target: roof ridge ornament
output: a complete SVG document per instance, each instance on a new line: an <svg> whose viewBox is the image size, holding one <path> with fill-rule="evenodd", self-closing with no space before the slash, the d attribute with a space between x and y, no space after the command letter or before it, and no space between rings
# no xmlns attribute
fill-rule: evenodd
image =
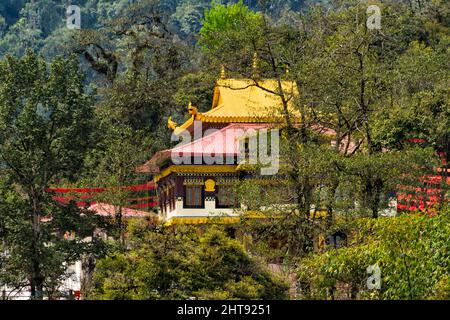
<svg viewBox="0 0 450 320"><path fill-rule="evenodd" d="M220 79L226 79L226 75L225 68L224 64L221 64L221 66Z"/></svg>
<svg viewBox="0 0 450 320"><path fill-rule="evenodd" d="M201 118L201 113L198 111L197 107L193 106L191 101L189 101L188 108L188 113L193 116L193 120L200 120Z"/></svg>
<svg viewBox="0 0 450 320"><path fill-rule="evenodd" d="M172 116L169 116L168 121L168 128L172 130L175 130L178 125L177 124L177 123L172 120Z"/></svg>
<svg viewBox="0 0 450 320"><path fill-rule="evenodd" d="M258 57L257 52L254 52L253 56L252 65L252 76L255 77L259 77L258 59Z"/></svg>

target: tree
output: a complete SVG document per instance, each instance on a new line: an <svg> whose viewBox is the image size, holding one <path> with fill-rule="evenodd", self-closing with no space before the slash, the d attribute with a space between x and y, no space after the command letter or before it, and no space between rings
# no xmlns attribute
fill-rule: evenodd
<svg viewBox="0 0 450 320"><path fill-rule="evenodd" d="M74 57L68 59L56 58L49 67L44 60L28 50L21 59L9 56L0 62L0 163L2 182L2 196L0 216L5 228L3 236L3 249L8 252L2 264L2 274L8 270L27 285L31 287L32 299L42 299L46 285L63 274L62 263L74 261L84 251L95 247L95 242L88 244L82 242L83 237L93 231L94 225L88 213L79 210L73 205L64 206L54 201L47 189L53 184L65 179L72 181L77 177L83 165L83 159L90 146L92 122L92 98L84 91L83 76ZM61 237L66 232L78 231L73 241L62 241ZM11 284L7 278L6 283Z"/></svg>
<svg viewBox="0 0 450 320"><path fill-rule="evenodd" d="M121 109L123 119L134 130L145 130L147 135L153 135L154 143L169 142L169 135L165 129L166 119L177 110L172 98L178 87L179 78L186 75L195 63L193 48L178 38L169 26L169 17L172 9L168 8L161 1L147 0L129 4L122 9L124 13L104 17L98 21L99 27L95 29L83 29L73 34L71 39L66 48L68 52L79 54L83 61L87 63L96 76L93 84L100 88L101 100L101 105L108 105L112 108Z"/></svg>
<svg viewBox="0 0 450 320"><path fill-rule="evenodd" d="M448 299L450 286L449 277L449 265L450 253L448 243L448 239L450 235L449 212L445 210L432 217L425 215L403 215L395 218L365 219L355 220L348 225L342 227L346 228L351 240L348 247L337 249L332 248L319 255L315 255L303 260L298 269L300 283L303 283L301 291L308 298L336 298L336 286L348 285L351 289L350 299ZM366 286L369 275L366 270L370 265L376 265L380 268L381 288L372 291Z"/></svg>
<svg viewBox="0 0 450 320"><path fill-rule="evenodd" d="M282 158L286 163L280 178L280 184L288 184L292 191L292 200L296 205L285 214L297 222L289 226L297 227L293 234L302 233L303 244L296 243L303 249L294 252L303 252L312 248L312 222L310 218L310 211L313 206L313 191L322 171L320 167L313 165L312 153L303 152L299 150L312 150L316 147L320 148L320 144L313 141L317 136L311 126L312 122L310 108L303 108L303 103L289 90L282 85L285 80L296 81L286 70L296 62L289 59L291 52L299 49L297 40L302 38L295 25L275 24L266 16L260 12L253 12L240 1L235 4L224 5L216 4L206 13L202 29L200 42L206 52L214 57L218 63L223 64L229 74L251 79L251 84L277 97L282 104L282 119L277 125L283 132L282 137ZM294 101L295 109L301 118L300 125L295 122L293 112L288 106ZM271 78L276 82L275 88L268 88L261 80L265 78ZM264 203L264 194L258 194L260 205Z"/></svg>
<svg viewBox="0 0 450 320"><path fill-rule="evenodd" d="M130 200L136 192L130 191L127 187L143 182L142 179L136 171L136 168L149 157L149 150L145 146L151 144L152 137L146 137L142 130L135 130L122 119L126 119L122 112L124 110L119 106L102 105L97 108L94 119L98 121L96 129L97 143L93 149L89 153L86 158L86 167L83 173L83 182L88 185L93 185L106 189L102 192L97 194L93 201L110 204L114 206L114 212L109 212L113 219L112 230L109 234L117 239L124 240L125 224L122 216L123 208L130 204Z"/></svg>
<svg viewBox="0 0 450 320"><path fill-rule="evenodd" d="M395 72L389 75L393 90L398 97L389 110L381 113L375 126L375 138L383 145L391 149L403 150L408 147L409 141L420 139L422 146L431 147L440 156L439 163L435 163L434 174L440 174L440 193L438 203L441 209L446 201L445 193L449 191L448 177L450 158L450 125L449 121L450 117L448 81L446 73L449 55L445 47L446 37L437 38L441 40L432 46L416 41L411 42L409 46L396 62Z"/></svg>
<svg viewBox="0 0 450 320"><path fill-rule="evenodd" d="M258 240L264 234L276 239L282 237L286 240L281 247L294 256L301 256L313 250L313 241L320 232L328 233L338 216L371 216L376 219L400 184L420 183L420 176L430 172L437 163L432 150L419 148L403 143L401 147L389 143L385 136L387 130L383 126L398 118L393 109L412 110L411 102L400 91L395 75L402 77L405 66L401 61L413 39L423 39L428 36L420 32L425 26L420 18L409 24L403 22L414 14L405 5L390 1L383 4L383 31L371 30L366 27L366 3L335 1L331 11L322 6L312 6L289 23L282 21L274 22L263 13L252 11L241 2L225 5L216 4L205 14L200 41L205 52L213 57L216 64L223 64L229 75L252 79L254 85L277 96L284 107L284 120L277 124L284 132L281 141L281 156L284 163L277 179L279 187L290 192L269 192L265 185L243 183L240 191L242 203L253 203L252 209L264 207L267 214L284 218L273 219L264 226L257 224ZM296 81L301 96L295 99L280 84L285 80ZM272 77L279 85L277 90L265 89L259 80ZM293 123L294 115L286 105L293 98L299 123ZM287 197L296 204L292 207L273 205ZM410 135L416 132L395 126L395 132ZM326 210L327 214L325 224L314 212ZM421 78L436 78L433 71L427 72ZM258 70L250 67L256 54ZM418 66L409 62L415 71ZM397 142L408 137L397 137ZM438 64L446 60L441 56Z"/></svg>
<svg viewBox="0 0 450 320"><path fill-rule="evenodd" d="M287 287L285 283L275 277L254 258L250 257L239 242L226 236L224 232L215 227L209 227L202 232L187 228L153 230L141 222L130 225L129 251L125 252L115 252L99 262L96 269L90 298L99 299L185 299L193 297L200 299L283 299L287 298Z"/></svg>
<svg viewBox="0 0 450 320"><path fill-rule="evenodd" d="M23 55L28 48L38 51L42 48L48 36L54 31L62 27L65 9L64 5L53 0L44 0L40 1L18 1L17 5L23 5L16 20L9 21L9 27L0 41L2 49L0 55L13 54L17 56Z"/></svg>

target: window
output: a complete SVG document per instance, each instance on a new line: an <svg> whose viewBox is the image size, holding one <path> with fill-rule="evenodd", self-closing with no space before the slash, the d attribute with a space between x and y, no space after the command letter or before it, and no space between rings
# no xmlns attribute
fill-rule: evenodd
<svg viewBox="0 0 450 320"><path fill-rule="evenodd" d="M202 208L204 207L203 190L203 186L199 185L186 185L185 188L184 207L189 208Z"/></svg>
<svg viewBox="0 0 450 320"><path fill-rule="evenodd" d="M216 196L216 207L219 208L234 208L238 207L237 199L234 192L233 188L230 186L218 186L218 190Z"/></svg>

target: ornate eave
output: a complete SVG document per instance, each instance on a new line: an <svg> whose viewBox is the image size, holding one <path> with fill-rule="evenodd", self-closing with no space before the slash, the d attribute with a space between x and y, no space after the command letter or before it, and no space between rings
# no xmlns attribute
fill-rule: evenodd
<svg viewBox="0 0 450 320"><path fill-rule="evenodd" d="M173 165L163 170L162 170L160 174L155 175L154 182L156 183L173 173L196 174L209 174L232 173L236 173L236 165Z"/></svg>

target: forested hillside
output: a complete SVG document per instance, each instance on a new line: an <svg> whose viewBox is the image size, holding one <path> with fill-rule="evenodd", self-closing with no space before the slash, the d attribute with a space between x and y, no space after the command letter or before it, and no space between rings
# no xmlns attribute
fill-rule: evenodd
<svg viewBox="0 0 450 320"><path fill-rule="evenodd" d="M5 0L0 3L0 57L7 53L16 54L22 54L24 49L28 47L43 53L47 57L51 57L61 50L61 42L67 40L68 34L65 27L66 7L70 5L78 5L81 9L83 29L95 29L101 27L106 20L119 17L127 12L130 4L141 2L130 0L77 0L73 1L55 0ZM211 0L172 0L163 2L157 5L164 13L169 28L183 39L194 38L201 28L201 20L206 10L211 7ZM309 3L318 1L297 0L283 1L267 1L247 0L243 2L252 9L265 11L277 19L288 17L291 11L298 11L306 7ZM237 1L222 1L222 3L232 3Z"/></svg>

